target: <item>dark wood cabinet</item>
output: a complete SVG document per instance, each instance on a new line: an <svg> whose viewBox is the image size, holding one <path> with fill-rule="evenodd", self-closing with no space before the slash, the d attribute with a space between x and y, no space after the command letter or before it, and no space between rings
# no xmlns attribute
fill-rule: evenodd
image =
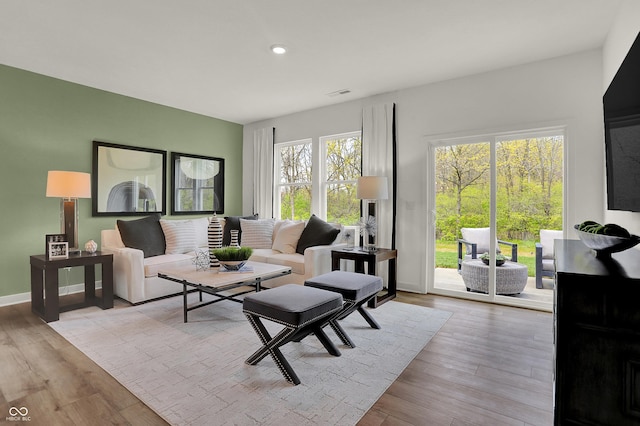
<svg viewBox="0 0 640 426"><path fill-rule="evenodd" d="M555 425L614 425L619 426L640 424L640 251L633 249L614 254L610 259L597 259L593 251L577 240L555 240L556 281L554 311L555 336Z"/></svg>

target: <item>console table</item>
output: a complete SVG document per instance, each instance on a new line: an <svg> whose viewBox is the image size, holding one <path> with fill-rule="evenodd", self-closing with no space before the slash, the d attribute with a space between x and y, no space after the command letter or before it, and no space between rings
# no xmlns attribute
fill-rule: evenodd
<svg viewBox="0 0 640 426"><path fill-rule="evenodd" d="M374 251L368 251L358 247L351 249L335 249L331 251L332 261L332 270L340 270L340 260L353 260L355 263L355 272L364 273L364 264L368 263L368 273L371 275L377 275L377 262L388 261L388 279L386 293L385 289L368 302L369 307L374 308L396 297L396 287L397 273L396 268L397 250L393 249L378 248Z"/></svg>
<svg viewBox="0 0 640 426"><path fill-rule="evenodd" d="M31 274L31 297L32 311L47 322L58 321L59 313L71 310L94 305L106 309L113 308L113 255L100 252L90 253L84 251L77 254L71 254L68 258L58 259L48 259L46 255L36 255L30 256ZM59 301L58 273L61 268L84 266L84 283L85 289L83 302L69 305L60 306ZM100 298L96 297L95 286L95 267L98 263L102 265L102 294Z"/></svg>
<svg viewBox="0 0 640 426"><path fill-rule="evenodd" d="M556 425L615 425L640 425L640 251L633 249L614 254L610 260L596 259L594 252L577 240L554 240L556 274L555 303L555 407L554 420Z"/></svg>

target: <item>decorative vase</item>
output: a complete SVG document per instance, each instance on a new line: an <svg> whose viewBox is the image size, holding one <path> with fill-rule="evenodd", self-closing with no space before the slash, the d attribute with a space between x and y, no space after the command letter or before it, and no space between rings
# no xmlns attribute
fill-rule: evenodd
<svg viewBox="0 0 640 426"><path fill-rule="evenodd" d="M237 230L230 230L231 239L230 240L230 247L240 247L239 244L239 231Z"/></svg>
<svg viewBox="0 0 640 426"><path fill-rule="evenodd" d="M97 243L93 240L89 240L85 245L85 251L92 254L96 252L97 250Z"/></svg>
<svg viewBox="0 0 640 426"><path fill-rule="evenodd" d="M222 247L223 232L222 227L218 218L214 213L213 217L212 217L208 226L208 235L209 257L209 266L212 268L219 268L220 265L218 260L213 254L214 249Z"/></svg>

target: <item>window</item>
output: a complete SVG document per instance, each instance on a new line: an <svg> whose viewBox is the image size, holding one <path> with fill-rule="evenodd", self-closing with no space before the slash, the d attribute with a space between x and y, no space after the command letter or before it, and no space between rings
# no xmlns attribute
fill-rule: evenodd
<svg viewBox="0 0 640 426"><path fill-rule="evenodd" d="M326 219L330 222L338 222L344 225L352 225L358 222L360 215L360 203L356 196L357 178L361 176L362 164L361 154L363 149L359 131L353 133L320 138L320 142L324 152L325 164L325 173L323 185L324 205L326 209Z"/></svg>
<svg viewBox="0 0 640 426"><path fill-rule="evenodd" d="M362 147L360 131L322 137L316 141L309 139L277 144L274 149L275 161L275 192L274 209L276 216L283 219L306 220L313 213L330 222L338 222L344 225L352 225L357 222L360 215L360 204L356 197L356 182L361 173L361 157Z"/></svg>
<svg viewBox="0 0 640 426"><path fill-rule="evenodd" d="M312 145L311 140L305 140L276 145L276 172L279 176L275 179L277 199L275 201L275 211L279 213L279 217L283 219L302 220L308 219L311 214L312 186Z"/></svg>

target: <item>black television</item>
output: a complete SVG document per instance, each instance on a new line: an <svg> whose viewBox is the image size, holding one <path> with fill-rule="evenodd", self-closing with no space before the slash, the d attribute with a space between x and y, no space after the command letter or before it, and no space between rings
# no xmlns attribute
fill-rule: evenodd
<svg viewBox="0 0 640 426"><path fill-rule="evenodd" d="M606 158L607 188L607 204L609 210L618 210L640 212L640 33L639 33L603 97Z"/></svg>

